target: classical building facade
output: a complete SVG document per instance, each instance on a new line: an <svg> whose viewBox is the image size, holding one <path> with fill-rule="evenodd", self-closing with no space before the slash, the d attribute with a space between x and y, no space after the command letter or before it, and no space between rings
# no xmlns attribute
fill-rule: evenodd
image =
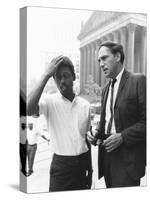
<svg viewBox="0 0 150 200"><path fill-rule="evenodd" d="M110 40L121 43L123 45L125 54L125 60L124 65L126 69L132 72L138 72L146 74L146 63L147 57L146 59L147 52L146 41L147 43L146 34L146 14L130 13L116 12L98 11L94 11L91 16L88 20L82 27L78 37L80 41L80 91L83 92L84 90L84 86L87 81L89 75L93 76L95 82L101 86L106 82L106 80L98 65L97 57L98 55L98 51L100 44L105 41Z"/></svg>

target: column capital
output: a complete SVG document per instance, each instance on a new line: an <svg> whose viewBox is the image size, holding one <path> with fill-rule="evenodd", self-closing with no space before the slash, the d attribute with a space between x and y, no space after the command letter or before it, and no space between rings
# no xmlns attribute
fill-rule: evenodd
<svg viewBox="0 0 150 200"><path fill-rule="evenodd" d="M96 48L96 44L97 43L93 42L92 41L91 46L92 51Z"/></svg>
<svg viewBox="0 0 150 200"><path fill-rule="evenodd" d="M113 35L114 34L110 33L107 35L106 36L107 39L105 40L109 40L113 41Z"/></svg>
<svg viewBox="0 0 150 200"><path fill-rule="evenodd" d="M86 51L88 49L88 45L85 45L84 48Z"/></svg>
<svg viewBox="0 0 150 200"><path fill-rule="evenodd" d="M128 44L128 58L129 56L128 66L130 66L131 73L132 72L134 72L134 56L135 42L135 30L137 26L133 24L131 24L131 23L127 25L128 31L128 37L129 35Z"/></svg>
<svg viewBox="0 0 150 200"><path fill-rule="evenodd" d="M112 33L114 42L119 42L120 40L120 33L118 29L116 31L115 29Z"/></svg>
<svg viewBox="0 0 150 200"><path fill-rule="evenodd" d="M127 28L126 26L122 27L118 30L118 31L122 34L126 32Z"/></svg>
<svg viewBox="0 0 150 200"><path fill-rule="evenodd" d="M91 46L91 44L87 44L87 49L89 50Z"/></svg>
<svg viewBox="0 0 150 200"><path fill-rule="evenodd" d="M107 39L106 35L105 37L101 37L99 41L101 42L99 43L102 43L107 40Z"/></svg>
<svg viewBox="0 0 150 200"><path fill-rule="evenodd" d="M119 29L115 30L112 32L112 35L117 34L119 33Z"/></svg>
<svg viewBox="0 0 150 200"><path fill-rule="evenodd" d="M95 42L94 40L95 49L99 48L100 44L100 40L96 40Z"/></svg>
<svg viewBox="0 0 150 200"><path fill-rule="evenodd" d="M97 42L94 41L93 44L94 48L95 47L97 46Z"/></svg>
<svg viewBox="0 0 150 200"><path fill-rule="evenodd" d="M143 34L146 35L147 33L147 28L144 26L142 26Z"/></svg>
<svg viewBox="0 0 150 200"><path fill-rule="evenodd" d="M84 47L81 47L79 48L81 53L82 52L84 51Z"/></svg>
<svg viewBox="0 0 150 200"><path fill-rule="evenodd" d="M129 23L127 26L128 31L133 32L135 32L137 25L135 24Z"/></svg>
<svg viewBox="0 0 150 200"><path fill-rule="evenodd" d="M96 46L100 44L100 39L95 40L94 42Z"/></svg>

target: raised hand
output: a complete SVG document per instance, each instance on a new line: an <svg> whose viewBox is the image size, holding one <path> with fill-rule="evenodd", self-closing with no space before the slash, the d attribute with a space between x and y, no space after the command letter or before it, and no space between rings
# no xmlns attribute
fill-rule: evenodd
<svg viewBox="0 0 150 200"><path fill-rule="evenodd" d="M57 57L56 57L53 59L52 60L49 64L45 72L45 76L46 75L50 77L54 75L56 71L57 67L63 60L63 56L61 55Z"/></svg>
<svg viewBox="0 0 150 200"><path fill-rule="evenodd" d="M92 135L91 131L88 131L87 134L87 139L90 144L95 145L96 145L96 141L97 141L96 137Z"/></svg>

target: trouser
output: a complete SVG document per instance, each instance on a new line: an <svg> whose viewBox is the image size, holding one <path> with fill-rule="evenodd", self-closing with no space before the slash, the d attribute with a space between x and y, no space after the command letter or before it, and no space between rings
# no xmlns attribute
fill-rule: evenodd
<svg viewBox="0 0 150 200"><path fill-rule="evenodd" d="M29 145L28 143L27 154L28 158L28 162L29 170L32 171L33 171L33 167L35 156L35 155L37 148L37 144Z"/></svg>
<svg viewBox="0 0 150 200"><path fill-rule="evenodd" d="M21 167L21 171L24 173L26 173L26 164L27 150L27 145L25 144L21 144L20 142L20 155Z"/></svg>
<svg viewBox="0 0 150 200"><path fill-rule="evenodd" d="M82 154L78 156L66 156L58 155L54 154L53 157L50 170L50 184L49 191L56 191L75 190L86 189L90 189L92 180L91 158L91 156L90 151L87 152Z"/></svg>
<svg viewBox="0 0 150 200"><path fill-rule="evenodd" d="M118 160L113 161L113 153L115 153L116 152L111 152L109 153L105 151L104 152L104 177L106 185L107 188L118 187L124 187L135 186L139 186L140 184L140 179L134 180L130 175L127 170L127 167L123 161L121 157L118 157ZM115 163L115 168L114 166Z"/></svg>

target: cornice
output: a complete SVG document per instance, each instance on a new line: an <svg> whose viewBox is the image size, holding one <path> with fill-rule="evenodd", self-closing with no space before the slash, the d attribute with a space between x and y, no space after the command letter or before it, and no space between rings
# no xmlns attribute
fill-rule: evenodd
<svg viewBox="0 0 150 200"><path fill-rule="evenodd" d="M81 47L88 44L89 43L95 41L93 40L97 40L106 35L120 29L120 28L127 27L128 24L137 24L137 25L146 27L146 15L142 14L128 13L117 13L117 14L113 12L109 15L107 11L107 14L105 11L105 16L108 15L107 20L100 20L100 22L96 24L90 28L88 32L88 25L86 24L90 24L90 20L91 21L94 19L95 11L88 21L83 28L80 33L78 37L78 38L81 42L80 44ZM86 32L83 31L87 30L86 31ZM97 13L96 14L98 17ZM98 22L98 19L97 20Z"/></svg>

